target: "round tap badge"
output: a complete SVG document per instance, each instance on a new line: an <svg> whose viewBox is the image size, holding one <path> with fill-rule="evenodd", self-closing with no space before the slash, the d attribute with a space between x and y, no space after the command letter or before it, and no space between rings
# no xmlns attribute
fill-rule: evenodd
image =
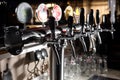
<svg viewBox="0 0 120 80"><path fill-rule="evenodd" d="M75 22L75 23L79 23L79 20L80 16L79 18L80 14L80 8L78 7L76 7L74 12Z"/></svg>
<svg viewBox="0 0 120 80"><path fill-rule="evenodd" d="M47 17L47 8L45 4L43 3L41 3L38 7L36 11L36 15L39 21L41 21L43 23L47 21L48 20Z"/></svg>
<svg viewBox="0 0 120 80"><path fill-rule="evenodd" d="M55 21L59 21L61 19L62 15L62 11L60 6L58 5L54 5L52 12L52 14L55 18Z"/></svg>
<svg viewBox="0 0 120 80"><path fill-rule="evenodd" d="M23 2L19 4L15 11L16 12L18 21L24 24L28 22L32 19L33 15L33 11L31 6L27 3L25 2Z"/></svg>
<svg viewBox="0 0 120 80"><path fill-rule="evenodd" d="M75 14L76 16L80 16L80 9L81 8L77 7L75 9Z"/></svg>
<svg viewBox="0 0 120 80"><path fill-rule="evenodd" d="M73 8L71 6L67 6L64 12L65 13L66 21L68 18L68 16L73 16Z"/></svg>

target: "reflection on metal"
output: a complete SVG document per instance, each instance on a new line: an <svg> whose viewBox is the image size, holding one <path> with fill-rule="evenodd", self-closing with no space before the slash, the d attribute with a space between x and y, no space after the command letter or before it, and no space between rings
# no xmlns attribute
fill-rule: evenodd
<svg viewBox="0 0 120 80"><path fill-rule="evenodd" d="M54 7L55 4L53 3L49 3L45 5L49 8L52 7Z"/></svg>

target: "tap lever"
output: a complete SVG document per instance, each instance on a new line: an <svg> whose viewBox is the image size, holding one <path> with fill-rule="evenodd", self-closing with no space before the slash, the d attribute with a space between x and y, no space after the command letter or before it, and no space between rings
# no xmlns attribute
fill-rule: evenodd
<svg viewBox="0 0 120 80"><path fill-rule="evenodd" d="M99 10L97 8L96 13L96 24L99 24L100 22Z"/></svg>
<svg viewBox="0 0 120 80"><path fill-rule="evenodd" d="M82 26L81 30L83 34L84 23L85 19L84 12L84 8L81 8L80 17L80 25Z"/></svg>
<svg viewBox="0 0 120 80"><path fill-rule="evenodd" d="M84 25L84 8L81 8L80 15L80 24L83 25Z"/></svg>
<svg viewBox="0 0 120 80"><path fill-rule="evenodd" d="M74 35L73 34L72 28L73 26L73 18L74 17L70 16L68 18L68 24L70 36Z"/></svg>
<svg viewBox="0 0 120 80"><path fill-rule="evenodd" d="M94 23L94 18L93 13L93 9L91 9L89 15L89 25L91 25L91 27Z"/></svg>
<svg viewBox="0 0 120 80"><path fill-rule="evenodd" d="M101 30L100 25L100 21L99 10L97 8L96 13L96 29L97 27L96 35L98 38L99 44L102 44L102 41L100 35L99 30Z"/></svg>
<svg viewBox="0 0 120 80"><path fill-rule="evenodd" d="M55 39L55 18L52 16L50 16L49 19L48 24L49 22L49 27L51 31L52 35L52 38Z"/></svg>
<svg viewBox="0 0 120 80"><path fill-rule="evenodd" d="M50 16L49 19L48 24L49 22L49 27L51 31L52 36L52 40L54 40L55 40L55 18L52 16ZM52 47L55 53L56 59L57 57L58 65L60 62L60 58L57 47L56 46L54 41L53 42Z"/></svg>

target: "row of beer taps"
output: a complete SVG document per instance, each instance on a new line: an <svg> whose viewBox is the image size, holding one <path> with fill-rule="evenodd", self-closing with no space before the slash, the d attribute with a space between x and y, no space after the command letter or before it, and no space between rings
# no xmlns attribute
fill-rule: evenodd
<svg viewBox="0 0 120 80"><path fill-rule="evenodd" d="M94 13L93 9L90 10L89 14L87 15L87 19L85 23L85 12L84 12L84 8L82 8L80 10L79 22L78 23L74 23L74 19L73 19L73 16L69 15L67 19L67 25L56 25L57 24L57 21L55 20L55 17L51 16L48 17L48 20L47 23L48 23L49 29L48 30L29 30L27 28L25 28L21 30L19 29L19 26L14 27L14 26L9 27L5 28L5 34L4 37L5 39L5 47L7 47L8 52L10 52L11 54L16 55L20 54L22 51L23 46L25 46L25 44L28 44L34 42L38 43L39 45L44 45L44 44L47 44L48 47L50 47L53 51L51 54L54 54L56 58L56 63L54 65L57 65L58 69L59 72L56 71L57 74L56 75L51 72L51 74L50 75L53 76L53 77L50 78L50 80L54 80L54 78L53 77L57 77L58 79L55 80L63 80L64 79L64 68L63 65L64 65L64 55L65 52L64 52L67 45L70 44L71 50L73 51L71 53L72 56L73 58L76 59L77 55L76 55L77 54L75 50L76 50L74 46L74 42L77 38L82 45L84 51L84 53L91 53L91 54L95 54L96 53L96 42L98 38L99 44L102 44L100 33L106 31L106 32L110 32L112 34L113 37L113 33L116 30L114 28L113 25L115 22L114 10L111 10L112 14L111 15L111 29L102 29L100 24L100 15L99 10L96 10L96 21L95 21L93 14ZM32 8L27 4L28 7L26 8L27 11L24 11L24 14L20 14L20 11L23 11L21 9L23 9L23 8L21 8L21 5L15 10L18 11L19 14L17 15L19 20L22 21L25 24L29 20L32 18ZM85 40L85 37L88 37L89 40L89 47L87 45ZM22 7L25 7L26 6L25 4L27 3L24 3L25 6L22 5ZM27 16L24 15L26 13ZM24 15L24 16L21 16L21 15ZM12 37L13 39L11 40ZM21 17L23 17L23 19ZM30 7L30 10L29 7Z"/></svg>
<svg viewBox="0 0 120 80"><path fill-rule="evenodd" d="M56 57L56 65L59 66L59 72L57 74L57 78L60 77L60 78L56 80L63 80L64 78L64 67L63 69L64 62L64 58L65 52L64 52L67 45L70 44L70 45L72 52L71 54L74 59L76 59L77 55L75 54L77 54L75 50L76 50L74 46L74 42L76 39L80 39L79 40L82 45L84 52L84 53L88 53L95 54L96 52L96 41L98 38L99 44L102 44L102 42L101 38L100 33L104 31L111 32L113 35L113 32L116 30L112 27L114 26L111 26L111 29L102 29L100 25L100 23L99 10L96 10L96 24L94 24L93 8L92 10L91 8L89 15L87 17L87 22L85 22L84 12L84 8L81 8L80 13L80 19L79 23L75 24L73 20L73 16L69 16L67 20L67 25L61 25L63 26L56 25L56 22L54 17L52 16L49 17L48 22L49 30L42 31L30 30L23 30L22 33L22 44L28 44L32 42L37 42L41 45L47 44L48 46L48 47L52 48L55 54L54 54ZM89 46L88 48L85 39L83 38L88 37L89 39ZM17 37L19 37L19 33L17 29ZM50 75L54 75L54 77L56 77L55 75L51 73ZM52 77L51 80L54 80ZM20 54L19 50L17 53L19 52ZM111 25L113 25L112 23ZM15 45L14 47L16 47ZM21 37L20 38L21 40Z"/></svg>
<svg viewBox="0 0 120 80"><path fill-rule="evenodd" d="M64 71L63 67L64 61L64 50L68 43L70 44L72 51L72 55L75 60L76 58L76 53L75 49L74 44L73 44L76 39L79 39L80 43L81 42L85 53L88 52L93 53L91 54L95 54L96 52L96 41L98 38L99 44L102 44L101 35L100 37L100 32L106 31L111 33L113 36L113 33L115 30L113 26L113 24L111 24L111 29L102 29L100 25L100 23L99 10L96 10L96 24L94 24L93 8L92 10L91 8L89 15L87 17L87 23L85 23L84 12L84 8L81 8L80 17L80 22L77 24L73 23L73 16L69 16L67 21L68 25L64 27L64 26L61 27L55 26L55 21L54 17L50 17L49 20L49 25L52 35L53 40L52 38L53 43L52 46L56 54L57 59L58 63L59 65L60 63L60 80L63 80ZM86 43L84 39L86 37L90 38L89 39L89 49L87 49L87 47ZM58 33L57 35L57 30L55 28L59 29L60 31L61 29L60 34Z"/></svg>

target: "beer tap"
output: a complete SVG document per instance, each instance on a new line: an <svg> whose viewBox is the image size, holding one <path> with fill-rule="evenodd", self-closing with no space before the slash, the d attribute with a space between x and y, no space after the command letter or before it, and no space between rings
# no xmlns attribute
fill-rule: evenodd
<svg viewBox="0 0 120 80"><path fill-rule="evenodd" d="M63 66L62 62L63 62L61 58L62 56L59 51L60 47L58 46L59 42L58 44L57 39L55 35L55 18L52 16L50 16L48 20L49 27L51 32L51 35L50 40L48 40L46 41L48 45L50 45L52 53L50 55L50 80L54 80L58 79L56 80L60 79L61 75L62 72L63 74L63 69L63 67L61 71L61 66ZM63 75L62 73L62 77Z"/></svg>
<svg viewBox="0 0 120 80"><path fill-rule="evenodd" d="M68 20L68 25L69 31L68 36L73 36L73 29L72 31L73 25L73 17L71 16L69 16L67 22Z"/></svg>
<svg viewBox="0 0 120 80"><path fill-rule="evenodd" d="M70 16L68 18L68 26L69 30L67 35L69 36L64 36L64 35L57 39L61 40L60 41L61 48L60 49L61 54L60 58L61 60L61 64L59 69L60 71L59 70L60 74L58 75L60 75L58 79L56 80L64 80L64 50L67 44L67 40L69 42L72 49L72 55L74 59L76 59L76 55L75 50L73 43L73 41L72 41L74 36L72 28L73 28L73 18L74 17Z"/></svg>
<svg viewBox="0 0 120 80"><path fill-rule="evenodd" d="M94 22L93 9L91 9L89 15L88 19L89 18L88 20L89 24L90 34L89 32L87 33L90 41L90 45L89 50L90 52L95 53L96 52L96 48L95 43L96 39L93 31L94 27L93 26Z"/></svg>
<svg viewBox="0 0 120 80"><path fill-rule="evenodd" d="M92 31L94 23L94 18L93 13L93 9L91 9L89 15L89 21L90 31Z"/></svg>
<svg viewBox="0 0 120 80"><path fill-rule="evenodd" d="M84 29L84 18L85 20L84 13L84 8L81 8L80 16L80 20L81 30L81 34L85 34ZM80 42L81 41L84 51L85 52L87 52L87 49L85 41L83 36L79 37Z"/></svg>
<svg viewBox="0 0 120 80"><path fill-rule="evenodd" d="M48 23L49 21L49 26L51 33L51 38L53 42L52 46L54 51L55 51L55 56L56 54L58 64L60 64L60 58L57 48L56 44L54 44L55 40L56 40L55 37L55 18L51 16L50 15L49 19Z"/></svg>
<svg viewBox="0 0 120 80"><path fill-rule="evenodd" d="M100 26L100 19L99 10L97 8L96 13L96 21L97 29L101 29Z"/></svg>
<svg viewBox="0 0 120 80"><path fill-rule="evenodd" d="M109 4L109 8L111 13L110 14L110 19L111 25L111 29L102 29L101 32L105 31L106 32L110 32L112 36L112 40L114 37L113 32L115 31L114 26L113 26L115 22L115 14L116 4L116 0L108 0ZM106 15L103 15L103 24L106 25L107 23L106 19Z"/></svg>
<svg viewBox="0 0 120 80"><path fill-rule="evenodd" d="M73 37L74 33L73 35L73 29L72 31L73 25L73 18L74 17L70 16L68 18L68 24L69 32L68 36ZM72 55L76 60L76 55L75 50L72 39L69 39L68 42L69 42L72 49Z"/></svg>
<svg viewBox="0 0 120 80"><path fill-rule="evenodd" d="M100 33L99 33L101 30L100 23L99 10L96 10L96 29L98 29L94 32L96 32L96 36L98 37L99 44L102 44L102 39L101 41Z"/></svg>
<svg viewBox="0 0 120 80"><path fill-rule="evenodd" d="M113 33L115 30L113 26L113 25L115 22L115 14L116 4L116 0L109 0L109 7L111 12L110 17L111 24L111 28L112 40L114 38Z"/></svg>

